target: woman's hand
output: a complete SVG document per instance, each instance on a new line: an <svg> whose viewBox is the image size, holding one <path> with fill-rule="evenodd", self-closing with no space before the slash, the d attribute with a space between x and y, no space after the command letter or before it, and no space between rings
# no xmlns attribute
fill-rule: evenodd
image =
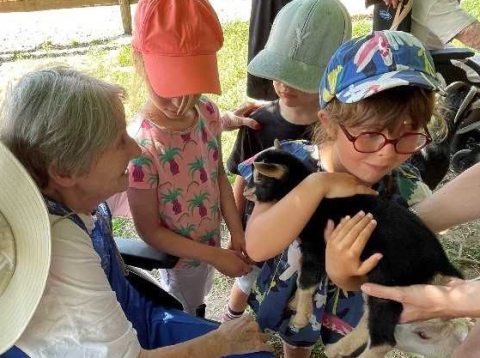
<svg viewBox="0 0 480 358"><path fill-rule="evenodd" d="M402 303L403 309L400 319L401 322L407 322L425 320L441 317L446 318L450 316L448 312L450 307L448 297L454 287L461 288L460 286L472 284L459 280L451 281L448 286L424 285L415 285L404 287L393 287L385 286L369 283L363 284L361 287L362 291L368 295L386 299L390 299Z"/></svg>
<svg viewBox="0 0 480 358"><path fill-rule="evenodd" d="M225 275L229 277L239 277L245 275L251 271L251 268L246 257L242 254L234 250L218 248L218 252L211 263L218 271Z"/></svg>
<svg viewBox="0 0 480 358"><path fill-rule="evenodd" d="M338 286L346 290L358 290L361 284L364 280L364 276L374 268L382 257L379 253L373 255L366 260L362 262L360 257L367 242L376 226L376 222L370 213L366 215L362 210L352 218L348 217L342 219L335 229L332 220L329 220L325 229L326 251L326 272L330 279Z"/></svg>
<svg viewBox="0 0 480 358"><path fill-rule="evenodd" d="M267 344L268 334L262 333L258 325L251 315L245 315L240 318L228 321L220 325L217 332L222 336L218 344L225 344L230 347L230 354L244 354L262 351L272 352L272 348Z"/></svg>
<svg viewBox="0 0 480 358"><path fill-rule="evenodd" d="M317 172L310 175L316 176L316 177L319 182L318 185L320 185L324 193L324 198L332 198L347 197L359 194L378 195L378 192L377 192L368 186L360 182L357 178L350 174L346 173L337 173Z"/></svg>

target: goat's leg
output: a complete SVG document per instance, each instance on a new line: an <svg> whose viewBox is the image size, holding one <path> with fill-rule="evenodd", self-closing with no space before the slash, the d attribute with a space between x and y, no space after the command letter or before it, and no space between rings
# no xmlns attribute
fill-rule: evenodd
<svg viewBox="0 0 480 358"><path fill-rule="evenodd" d="M305 327L309 323L310 317L313 312L313 306L312 297L315 290L317 286L314 286L306 289L297 288L296 294L296 312L291 321L292 326L299 329Z"/></svg>
<svg viewBox="0 0 480 358"><path fill-rule="evenodd" d="M351 356L355 352L361 347L367 343L369 338L368 325L368 310L365 306L365 312L358 324L351 332L337 342L333 344L327 345L325 352L326 356L330 358L339 357L344 357Z"/></svg>
<svg viewBox="0 0 480 358"><path fill-rule="evenodd" d="M297 311L295 310L297 310L299 295L299 290L298 288L295 292L294 296L288 303L288 305L289 309Z"/></svg>
<svg viewBox="0 0 480 358"><path fill-rule="evenodd" d="M382 299L370 296L367 301L369 313L368 325L370 336L369 343L366 349L358 358L378 358L382 357L396 345L394 334L395 328L399 321L400 315L402 311L402 306L400 303L389 300Z"/></svg>
<svg viewBox="0 0 480 358"><path fill-rule="evenodd" d="M291 321L292 326L299 329L305 327L309 323L310 317L313 312L313 295L321 279L325 272L323 263L325 259L321 260L315 253L313 255L309 252L302 251L302 263L298 281L299 285L295 294L296 306L296 312Z"/></svg>

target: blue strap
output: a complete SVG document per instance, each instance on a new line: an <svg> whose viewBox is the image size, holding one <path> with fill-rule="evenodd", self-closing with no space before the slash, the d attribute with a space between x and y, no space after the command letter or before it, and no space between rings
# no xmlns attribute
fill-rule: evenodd
<svg viewBox="0 0 480 358"><path fill-rule="evenodd" d="M2 358L27 358L30 356L26 355L22 350L21 351L18 347L14 346L13 347L4 353L0 356Z"/></svg>

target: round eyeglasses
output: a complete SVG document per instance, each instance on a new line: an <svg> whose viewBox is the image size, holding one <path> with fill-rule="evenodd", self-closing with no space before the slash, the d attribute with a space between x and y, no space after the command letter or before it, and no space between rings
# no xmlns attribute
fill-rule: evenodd
<svg viewBox="0 0 480 358"><path fill-rule="evenodd" d="M349 141L353 143L355 150L361 153L373 153L381 150L386 144L392 144L397 154L411 154L420 150L430 143L432 140L430 135L426 129L426 133L414 132L406 132L399 137L394 139L387 138L383 133L374 131L362 132L356 136L352 135L342 124L340 127Z"/></svg>

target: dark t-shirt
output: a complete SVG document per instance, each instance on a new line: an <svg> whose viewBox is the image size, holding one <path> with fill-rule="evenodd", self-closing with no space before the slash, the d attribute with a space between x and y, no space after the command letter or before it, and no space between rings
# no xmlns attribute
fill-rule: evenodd
<svg viewBox="0 0 480 358"><path fill-rule="evenodd" d="M257 153L274 145L274 139L283 140L293 140L300 139L311 140L313 125L297 125L289 122L281 116L279 106L278 100L269 103L261 107L249 116L257 121L261 126L261 130L254 130L247 127L242 127L238 132L236 140L230 156L227 162L227 167L230 172L237 175L239 174L237 167L240 163L250 158Z"/></svg>
<svg viewBox="0 0 480 358"><path fill-rule="evenodd" d="M247 127L242 127L238 132L236 140L231 154L227 162L227 168L232 174L240 175L237 168L240 163L250 158L259 152L272 146L275 139L282 140L293 140L300 139L311 140L313 129L313 125L297 125L289 122L281 116L279 106L278 100L269 103L261 107L249 116L259 122L262 127L260 130L254 130ZM242 214L242 222L245 228L247 219L253 210L253 202L247 201L245 206L245 210Z"/></svg>

